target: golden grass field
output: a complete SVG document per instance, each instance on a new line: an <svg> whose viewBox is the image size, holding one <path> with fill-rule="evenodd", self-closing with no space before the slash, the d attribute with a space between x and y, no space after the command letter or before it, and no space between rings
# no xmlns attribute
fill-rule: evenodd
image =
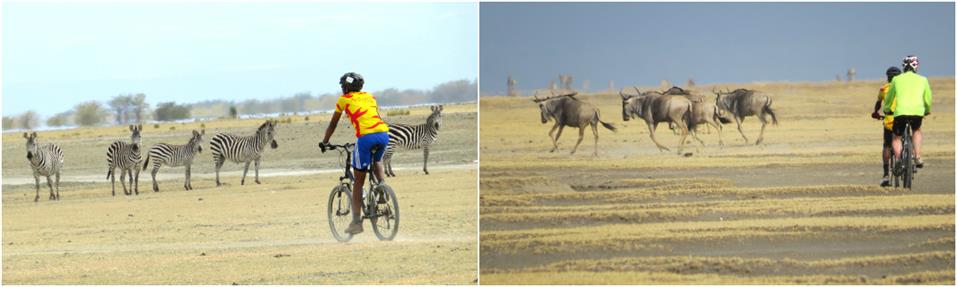
<svg viewBox="0 0 957 287"><path fill-rule="evenodd" d="M262 163L262 184L239 185L242 166L228 162L223 169L223 187L216 189L208 143L193 168L193 191L182 190L183 168L161 168L160 193L152 193L148 171L141 173L140 196L110 195L110 185L105 179L105 149L114 139L129 139L125 127L87 128L39 133L41 142L56 142L64 149L66 160L60 202L48 201L45 179L41 183L41 202L33 203L34 190L20 132L3 134L3 284L424 284L476 284L478 277L477 223L476 104L448 105L443 112L443 127L430 155L430 176L421 172L422 151L403 151L395 157L396 177L388 180L398 195L402 221L395 241L377 241L369 226L349 243L337 243L330 233L325 208L329 192L337 183L341 170L336 152L321 154L316 146L330 115L312 115L307 122L301 115L278 127L279 150L266 150ZM190 129L198 128L199 123L161 125L160 129L145 125L143 140L145 147L159 142L184 143ZM216 132L252 133L262 120L226 120L206 122L207 141ZM392 122L409 123L424 122L428 107L414 108L410 115L386 118ZM331 142L338 143L354 141L352 128L343 120Z"/></svg>
<svg viewBox="0 0 957 287"><path fill-rule="evenodd" d="M717 132L700 129L705 146L689 141L683 153L659 152L651 141L644 121L622 122L620 97L615 93L592 93L578 97L599 107L602 120L618 126L617 134L600 127L599 156L591 156L595 144L589 128L576 155L568 154L578 137L577 128L565 128L556 153L549 153L552 144L547 134L553 123L541 124L538 106L527 98L483 97L480 101L481 219L480 246L481 284L954 284L954 78L933 78L934 108L924 125L924 157L929 164L916 175L913 191L880 187L881 124L869 117L881 82L827 83L762 83L717 85L721 88L751 88L770 94L780 125L768 127L762 145L746 145L733 124L723 125L724 147L717 146ZM663 123L657 131L659 141L675 150L679 139ZM742 124L753 144L761 125L753 116ZM696 89L713 100L712 86L701 86Z"/></svg>

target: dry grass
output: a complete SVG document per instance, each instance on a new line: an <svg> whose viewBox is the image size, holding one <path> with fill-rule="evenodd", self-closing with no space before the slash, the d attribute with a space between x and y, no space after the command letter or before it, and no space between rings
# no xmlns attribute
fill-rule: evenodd
<svg viewBox="0 0 957 287"><path fill-rule="evenodd" d="M398 177L390 182L397 192L402 215L401 229L395 242L379 242L366 224L366 232L347 244L338 243L331 237L325 213L327 196L337 179L332 173L301 177L273 177L266 184L215 188L198 188L192 191L149 192L133 197L109 197L109 187L101 185L65 195L60 202L39 202L8 200L33 190L5 191L3 199L3 284L246 284L373 284L378 283L401 284L425 283L468 284L476 279L476 169L435 170L432 175ZM202 180L203 187L211 182Z"/></svg>
<svg viewBox="0 0 957 287"><path fill-rule="evenodd" d="M763 145L753 146L761 125L754 118L745 119L743 129L753 143L746 146L733 123L725 126L722 134L726 146L717 146L718 133L699 130L707 145L687 144L684 153L659 152L651 142L644 122L621 122L618 94L590 94L578 97L599 106L603 120L617 125L618 133L600 130L599 157L590 156L594 144L588 131L577 155L568 154L578 135L576 128L565 129L557 153L548 153L552 142L546 137L551 124L540 125L537 106L522 98L486 97L481 99L481 263L483 284L954 284L954 78L931 79L935 94L935 114L925 120L924 156L936 162L919 173L913 191L877 187L880 171L880 123L868 117L881 82L829 83L764 83L718 86L752 88L772 95L780 125L767 128ZM656 135L663 145L677 147L677 137L662 124ZM711 86L701 86L699 91L710 92Z"/></svg>
<svg viewBox="0 0 957 287"><path fill-rule="evenodd" d="M449 105L444 110L443 129L430 157L430 175L421 175L421 151L400 153L396 160L398 177L388 179L398 196L402 219L398 236L393 242L378 242L367 223L365 232L346 244L336 242L329 232L325 203L341 172L336 154L321 154L316 147L329 115L296 116L278 128L279 149L265 151L263 162L263 184L239 185L238 164L224 166L224 187L214 187L211 158L205 151L193 167L193 191L182 191L182 168L162 168L161 193L151 193L148 173L141 174L140 196L110 196L110 185L104 181L106 145L128 136L124 126L40 132L41 140L59 143L67 156L60 202L47 201L45 185L38 203L33 202L34 188L23 152L23 141L19 133L3 134L3 236L3 284L426 284L474 284L477 279L477 224L476 105ZM162 124L159 129L146 125L143 140L146 146L160 142L184 142L189 131L206 124L207 141L216 132L251 133L263 120L225 120L202 123ZM388 119L397 122L424 122L429 107L410 109L410 115ZM345 123L337 129L333 142L355 141L350 127ZM25 177L29 184L9 184Z"/></svg>

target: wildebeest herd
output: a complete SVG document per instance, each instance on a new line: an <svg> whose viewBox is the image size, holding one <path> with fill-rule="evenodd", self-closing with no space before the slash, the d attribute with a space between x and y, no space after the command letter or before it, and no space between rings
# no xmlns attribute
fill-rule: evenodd
<svg viewBox="0 0 957 287"><path fill-rule="evenodd" d="M130 141L117 140L110 145L107 151L107 178L112 183L112 196L116 195L115 183L117 170L119 171L121 185L125 195L138 195L139 172L152 167L151 172L154 193L160 191L156 176L161 166L185 167L184 190L192 190L191 179L191 170L196 154L202 153L202 146L205 129L192 131L191 137L186 143L181 145L162 143L155 144L145 155L145 160L141 153L142 140L141 135L143 129L142 125L129 125ZM255 183L260 184L259 175L260 162L267 145L274 150L278 148L276 128L280 122L274 120L267 120L260 125L253 134L244 136L225 133L218 133L212 137L209 143L215 169L217 186L221 186L219 175L221 169L226 161L245 164L241 184L244 185L250 164L254 164ZM390 163L397 148L424 150L424 158L423 171L428 174L427 165L430 147L437 139L441 121L443 105L431 106L431 113L424 124L414 125L390 123L390 140L383 163L389 176L396 176ZM59 200L60 181L65 155L58 145L51 143L40 145L36 131L22 134L26 141L27 156L35 181L36 196L34 202L39 200L40 176L46 177L50 192L49 200ZM129 186L125 180L129 175Z"/></svg>
<svg viewBox="0 0 957 287"><path fill-rule="evenodd" d="M618 92L621 99L623 121L628 121L633 118L644 120L648 127L650 138L660 151L671 151L659 142L654 134L658 124L665 122L680 136L678 151L680 153L689 134L703 146L705 142L697 136L697 126L704 125L715 128L718 134L719 145L725 145L721 136L722 125L734 121L745 142L750 143L740 126L746 117L753 116L762 122L761 132L754 144L763 143L765 128L769 122L767 116L771 117L770 123L777 124L778 120L771 106L772 102L770 97L755 90L741 89L730 91L711 91L716 96L713 102L703 96L679 87L673 87L663 92L655 91L642 92L635 86L635 94L625 93L624 88ZM554 119L555 124L548 134L553 143L551 153L558 149L557 141L564 126L579 127L579 139L570 153L574 154L582 140L585 128L591 124L595 139L595 152L597 156L598 133L596 124L600 123L611 131L615 131L614 125L599 120L599 111L594 105L576 98L577 92L568 92L539 99L536 93L532 100L539 105L542 124Z"/></svg>

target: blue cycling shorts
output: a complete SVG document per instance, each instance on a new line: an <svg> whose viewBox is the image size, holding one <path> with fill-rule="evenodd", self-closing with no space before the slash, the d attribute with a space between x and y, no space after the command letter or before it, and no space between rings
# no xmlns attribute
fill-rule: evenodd
<svg viewBox="0 0 957 287"><path fill-rule="evenodd" d="M381 132L377 133L367 134L358 138L354 152L352 164L355 170L366 172L373 162L373 160L377 162L382 160L385 151L389 142L389 136L388 132Z"/></svg>

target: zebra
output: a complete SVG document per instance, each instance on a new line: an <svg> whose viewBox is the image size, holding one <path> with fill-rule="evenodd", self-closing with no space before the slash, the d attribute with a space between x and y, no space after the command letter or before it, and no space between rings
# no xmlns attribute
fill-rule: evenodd
<svg viewBox="0 0 957 287"><path fill-rule="evenodd" d="M191 181L191 167L195 155L202 152L202 138L205 134L205 128L200 131L193 130L191 139L184 145L174 145L162 143L155 145L150 149L143 167L144 172L150 165L150 161L152 158L152 168L151 173L153 185L153 191L158 193L159 189L156 179L156 175L159 169L163 164L172 167L185 166L185 177L184 188L187 190L192 190Z"/></svg>
<svg viewBox="0 0 957 287"><path fill-rule="evenodd" d="M220 170L227 159L236 163L245 163L244 173L240 185L244 185L245 178L251 162L255 162L255 183L260 184L258 173L261 157L265 149L267 142L273 150L279 147L275 139L275 127L279 123L273 120L268 120L259 126L255 134L248 136L239 136L223 133L219 133L214 136L209 143L212 153L215 165L217 186L221 186L219 175Z"/></svg>
<svg viewBox="0 0 957 287"><path fill-rule="evenodd" d="M23 137L27 140L26 144L27 156L31 166L35 180L36 194L34 201L37 202L39 198L39 176L45 176L50 190L50 200L60 200L59 192L61 171L64 160L64 156L62 151L57 145L52 143L41 146L38 144L36 131L31 133L24 133ZM51 181L51 175L55 176L56 192L54 193L53 181Z"/></svg>
<svg viewBox="0 0 957 287"><path fill-rule="evenodd" d="M430 107L432 112L424 124L417 125L389 124L389 133L390 137L388 146L384 156L383 161L387 176L394 177L395 173L392 169L391 163L392 157L397 147L402 147L406 149L417 149L422 148L424 152L424 161L423 170L425 174L429 174L427 167L430 147L437 139L442 117L441 112L444 109L442 105Z"/></svg>
<svg viewBox="0 0 957 287"><path fill-rule="evenodd" d="M115 196L115 169L119 167L121 174L120 180L125 195L131 195L132 191L138 196L138 182L139 168L141 160L140 151L142 125L130 125L129 129L131 132L131 142L116 141L108 148L107 155L107 161L108 165L107 178L111 180L112 186L112 195ZM130 177L130 191L127 191L125 180L127 173Z"/></svg>

